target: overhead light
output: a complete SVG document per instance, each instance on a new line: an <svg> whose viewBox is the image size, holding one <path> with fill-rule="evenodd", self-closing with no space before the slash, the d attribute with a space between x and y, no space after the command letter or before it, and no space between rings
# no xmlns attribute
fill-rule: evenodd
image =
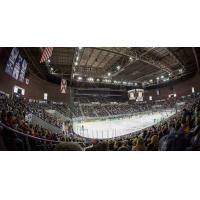
<svg viewBox="0 0 200 200"><path fill-rule="evenodd" d="M133 85L133 83L132 82L128 82L128 85Z"/></svg>
<svg viewBox="0 0 200 200"><path fill-rule="evenodd" d="M53 70L54 70L52 66L50 69L51 74L52 72L53 74Z"/></svg>
<svg viewBox="0 0 200 200"><path fill-rule="evenodd" d="M73 63L75 64L76 67L78 64L78 62Z"/></svg>
<svg viewBox="0 0 200 200"><path fill-rule="evenodd" d="M171 76L171 73L170 73L167 75Z"/></svg>
<svg viewBox="0 0 200 200"><path fill-rule="evenodd" d="M151 83L154 81L152 79L148 81Z"/></svg>
<svg viewBox="0 0 200 200"><path fill-rule="evenodd" d="M162 80L165 82L170 80L168 79L170 78L166 78Z"/></svg>
<svg viewBox="0 0 200 200"><path fill-rule="evenodd" d="M121 82L122 81L118 81L114 80L113 82L116 84L120 84Z"/></svg>
<svg viewBox="0 0 200 200"><path fill-rule="evenodd" d="M121 68L119 64L117 67L117 70L121 70L119 69Z"/></svg>
<svg viewBox="0 0 200 200"><path fill-rule="evenodd" d="M192 93L195 93L195 89L196 88L192 87Z"/></svg>
<svg viewBox="0 0 200 200"><path fill-rule="evenodd" d="M108 72L108 76L111 76L111 74L112 73Z"/></svg>
<svg viewBox="0 0 200 200"><path fill-rule="evenodd" d="M176 93L175 92L174 97L176 97Z"/></svg>
<svg viewBox="0 0 200 200"><path fill-rule="evenodd" d="M109 79L104 79L103 82L110 83L111 83L111 80Z"/></svg>
<svg viewBox="0 0 200 200"><path fill-rule="evenodd" d="M162 75L161 78L162 79L165 77Z"/></svg>
<svg viewBox="0 0 200 200"><path fill-rule="evenodd" d="M159 77L158 77L155 79L159 80Z"/></svg>
<svg viewBox="0 0 200 200"><path fill-rule="evenodd" d="M131 61L134 59L130 56L129 59Z"/></svg>
<svg viewBox="0 0 200 200"><path fill-rule="evenodd" d="M93 82L94 80L94 78L90 77L87 79L89 82Z"/></svg>
<svg viewBox="0 0 200 200"><path fill-rule="evenodd" d="M110 79L104 79L103 82L108 83L112 82L111 81Z"/></svg>
<svg viewBox="0 0 200 200"><path fill-rule="evenodd" d="M96 79L97 82L101 81L99 80L101 79Z"/></svg>
<svg viewBox="0 0 200 200"><path fill-rule="evenodd" d="M78 80L82 80L82 76L81 78L79 75Z"/></svg>

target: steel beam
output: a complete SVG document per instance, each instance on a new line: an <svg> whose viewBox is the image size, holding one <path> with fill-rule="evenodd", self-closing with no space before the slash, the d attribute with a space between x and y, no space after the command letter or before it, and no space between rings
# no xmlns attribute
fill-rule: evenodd
<svg viewBox="0 0 200 200"><path fill-rule="evenodd" d="M180 66L184 68L185 70L185 67L181 60L180 60L170 48L166 47L166 49L169 53L177 62L178 64L179 62Z"/></svg>
<svg viewBox="0 0 200 200"><path fill-rule="evenodd" d="M156 59L151 56L147 56L147 54L137 52L136 50L131 49L127 48L125 49L121 48L120 50L114 50L106 48L97 48L99 49L110 52L125 56L130 57L132 57L133 61L132 63L137 61L138 60L144 62L157 68L169 73L173 71L168 67L168 66L161 62L156 60Z"/></svg>
<svg viewBox="0 0 200 200"><path fill-rule="evenodd" d="M159 74L159 75L163 72L160 70L156 71L155 71L149 74L147 74L143 75L133 81L142 81L143 78L151 77L151 79L153 75L154 76Z"/></svg>
<svg viewBox="0 0 200 200"><path fill-rule="evenodd" d="M200 68L197 54L195 48L196 47L192 47L192 49L196 62L197 70L199 74L200 72Z"/></svg>
<svg viewBox="0 0 200 200"><path fill-rule="evenodd" d="M24 47L22 48L26 56L28 57L29 61L31 61L33 68L40 74L43 79L46 79L45 75L39 70L38 66L40 66L39 62L35 63L36 61L36 59L32 57L32 54L29 48Z"/></svg>

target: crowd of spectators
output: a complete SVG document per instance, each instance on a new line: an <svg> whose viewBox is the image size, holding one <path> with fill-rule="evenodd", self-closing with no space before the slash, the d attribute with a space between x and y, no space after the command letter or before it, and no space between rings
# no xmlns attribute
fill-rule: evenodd
<svg viewBox="0 0 200 200"><path fill-rule="evenodd" d="M149 150L153 151L162 150L200 150L200 97L194 95L187 99L182 111L173 116L169 119L162 122L150 128L131 134L116 138L104 140L82 138L74 133L71 127L71 135L66 135L62 133L54 133L38 125L33 125L25 120L25 116L27 112L37 112L41 114L38 110L45 110L45 108L49 108L49 105L45 105L34 103L27 103L24 99L16 98L10 98L6 97L0 98L0 104L1 110L0 121L6 126L21 132L29 136L29 143L33 148L31 149L36 150L39 145L43 150L64 149L62 150L69 149L66 145L70 145L72 151L73 147L72 143L76 143L76 148L79 142L85 150L93 150L128 151L132 150L134 151ZM8 150L26 150L26 137L4 127L1 131L1 134ZM112 109L111 113L118 113L120 109L118 105L112 105ZM123 109L123 112L128 112L130 105L122 105ZM166 101L162 104L164 108L169 106ZM173 107L174 103L171 100L168 104ZM156 104L149 103L153 105L148 104L148 108L152 108L152 106ZM43 139L43 140L32 138L35 137ZM97 109L101 110L101 104ZM107 112L105 106L103 112ZM41 117L49 118L46 115ZM131 110L130 112L135 112L135 110Z"/></svg>
<svg viewBox="0 0 200 200"><path fill-rule="evenodd" d="M78 110L82 109L83 112L79 111L77 111L75 112L79 114L74 117L102 117L113 116L126 115L130 115L133 113L156 110L156 108L167 109L175 108L177 102L172 99L169 100L157 102L154 101L150 102L134 102L116 103L99 104L92 103L90 104L80 104L79 106L75 106L75 109Z"/></svg>
<svg viewBox="0 0 200 200"><path fill-rule="evenodd" d="M26 137L23 135L18 134L18 132L15 132L6 128L7 127L13 129L29 136L29 144L32 148L33 150L37 150L38 146L40 149L45 147L45 150L49 150L49 146L51 151L55 146L55 144L61 142L66 142L70 141L75 142L82 142L85 140L83 139L73 135L68 135L61 133L53 133L53 132L42 127L38 125L34 125L25 120L25 114L28 109L23 100L21 99L15 99L15 97L12 101L11 99L6 98L4 99L0 99L0 105L2 109L1 111L0 120L5 126L1 131L1 135L8 150L23 150L27 149ZM39 139L34 139L36 138L41 138ZM53 141L55 142L50 142Z"/></svg>
<svg viewBox="0 0 200 200"><path fill-rule="evenodd" d="M27 113L31 113L35 115L41 119L52 125L53 125L59 128L62 128L63 120L62 120L55 116L49 113L48 110L55 109L55 105L46 103L47 102L42 103L36 102L28 102L24 100L23 99L23 103L27 105ZM58 106L56 106L56 109L60 111Z"/></svg>
<svg viewBox="0 0 200 200"><path fill-rule="evenodd" d="M109 150L110 151L132 151L130 150L137 151L152 151L165 150L169 151L176 150L200 150L200 102L199 97L193 97L187 100L188 101L184 106L181 112L177 114L169 119L162 122L156 125L141 131L136 134L136 133L120 137L118 139L102 140L97 140L93 141L93 146L87 150L105 151Z"/></svg>

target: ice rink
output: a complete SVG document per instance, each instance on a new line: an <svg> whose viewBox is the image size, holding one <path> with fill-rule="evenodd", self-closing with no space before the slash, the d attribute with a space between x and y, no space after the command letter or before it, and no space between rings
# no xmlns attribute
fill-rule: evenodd
<svg viewBox="0 0 200 200"><path fill-rule="evenodd" d="M95 138L102 139L115 137L131 133L148 127L153 125L157 123L163 119L165 119L175 114L175 110L170 110L166 111L160 112L155 112L155 113L139 115L125 118L112 119L102 120L90 121L78 122L74 122L73 126L76 133L82 136L89 138Z"/></svg>

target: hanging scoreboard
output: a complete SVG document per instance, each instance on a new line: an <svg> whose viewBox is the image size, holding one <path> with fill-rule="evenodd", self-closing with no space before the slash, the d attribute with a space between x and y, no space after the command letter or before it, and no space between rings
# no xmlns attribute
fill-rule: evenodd
<svg viewBox="0 0 200 200"><path fill-rule="evenodd" d="M135 89L131 90L129 90L128 93L129 100L135 100Z"/></svg>
<svg viewBox="0 0 200 200"><path fill-rule="evenodd" d="M134 90L129 90L128 92L129 100L142 101L143 101L144 93L144 89L132 89Z"/></svg>

